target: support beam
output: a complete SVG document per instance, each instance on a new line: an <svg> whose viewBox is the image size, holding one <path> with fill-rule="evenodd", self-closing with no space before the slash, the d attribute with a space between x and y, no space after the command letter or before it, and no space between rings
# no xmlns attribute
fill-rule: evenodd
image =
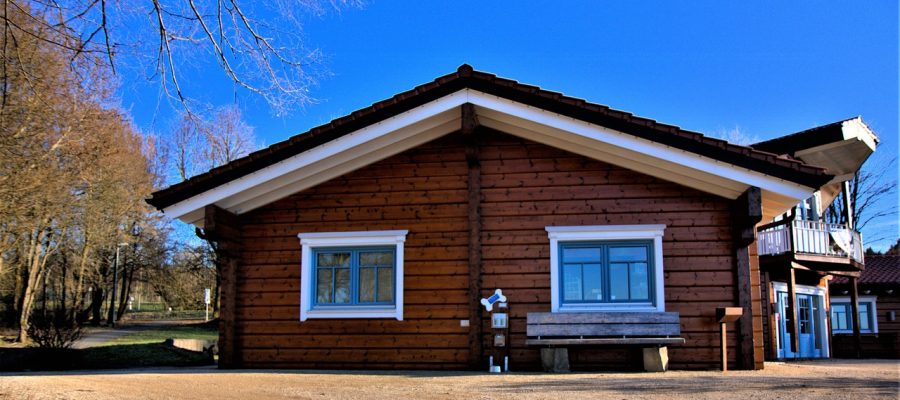
<svg viewBox="0 0 900 400"><path fill-rule="evenodd" d="M240 362L235 336L236 326L236 291L237 269L239 268L241 252L241 231L238 216L226 210L214 205L207 205L204 210L204 228L202 232L198 229L198 236L208 241L215 251L216 261L220 279L219 290L219 339L218 343L219 355L219 368L234 368L239 366Z"/></svg>
<svg viewBox="0 0 900 400"><path fill-rule="evenodd" d="M791 336L790 345L791 352L795 354L795 358L799 352L799 324L797 312L796 280L795 271L793 268L789 268L788 287L788 308L786 318L789 318L789 322L787 325L787 329Z"/></svg>
<svg viewBox="0 0 900 400"><path fill-rule="evenodd" d="M468 205L467 209L469 234L468 238L469 308L470 327L469 332L469 366L474 370L482 370L485 365L483 358L483 328L482 311L480 301L482 294L481 269L482 257L481 234L482 230L481 219L481 173L479 140L477 130L478 123L475 114L474 105L467 103L461 106L462 119L461 124L461 129L466 145L466 155L468 167L467 189L468 193Z"/></svg>
<svg viewBox="0 0 900 400"><path fill-rule="evenodd" d="M751 255L751 246L755 246L756 224L762 220L761 191L758 187L751 187L740 196L733 204L733 225L735 266L737 272L738 306L743 309L743 313L738 322L738 364L741 369L756 369L757 362L755 350L753 308L753 274L759 274L758 268L755 272L752 263L756 255Z"/></svg>
<svg viewBox="0 0 900 400"><path fill-rule="evenodd" d="M851 230L855 229L854 221L854 217L850 197L851 194L849 181L845 181L842 183L843 199L843 206L846 222L847 228Z"/></svg>
<svg viewBox="0 0 900 400"><path fill-rule="evenodd" d="M857 358L861 358L861 336L859 316L859 300L857 278L855 277L849 277L851 301L851 317L850 319L852 323L853 333L853 341L855 357Z"/></svg>

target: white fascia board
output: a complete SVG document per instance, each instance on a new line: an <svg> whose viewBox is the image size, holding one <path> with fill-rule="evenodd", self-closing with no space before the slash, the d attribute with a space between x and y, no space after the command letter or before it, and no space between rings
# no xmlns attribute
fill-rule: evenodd
<svg viewBox="0 0 900 400"><path fill-rule="evenodd" d="M307 167L275 179L251 191L242 192L219 203L223 208L232 209L235 213L240 214L268 204L298 192L328 181L406 150L423 144L460 129L460 118L440 118L440 124L425 130L383 136L359 148L355 148L315 163Z"/></svg>
<svg viewBox="0 0 900 400"><path fill-rule="evenodd" d="M178 218L191 212L253 188L289 173L345 151L365 144L380 137L459 106L467 102L468 90L462 90L441 98L336 139L249 174L167 207L162 211L172 218Z"/></svg>
<svg viewBox="0 0 900 400"><path fill-rule="evenodd" d="M690 167L696 170L727 178L731 180L799 199L807 198L815 189L763 174L747 169L702 156L603 127L492 95L469 89L468 101L475 105L517 117L541 125L580 135L588 138L647 155L676 164Z"/></svg>
<svg viewBox="0 0 900 400"><path fill-rule="evenodd" d="M480 116L479 121L482 125L530 140L625 168L634 171L666 180L723 197L732 199L736 198L747 189L749 185L733 181L684 166L672 164L649 156L596 141L582 136L550 128L535 128L546 131L540 132L516 125L515 121L502 121L499 113L492 111L483 111L488 117Z"/></svg>
<svg viewBox="0 0 900 400"><path fill-rule="evenodd" d="M629 153L638 153L664 161L669 166L690 168L705 177L713 176L725 178L718 183L722 188L716 193L731 198L736 197L744 186L756 186L766 191L798 200L808 197L814 189L722 162L606 128L474 90L464 89L451 94L296 155L165 208L164 213L173 218L190 217L182 220L191 223L201 222L196 217L197 211L210 204L219 204L232 211L237 208L245 212L298 190L292 183L309 174L306 168L348 151L371 152L377 150L367 146L378 139L456 108L468 102L485 109L512 116L527 129L547 135L557 135L561 131L613 146ZM691 177L681 173L676 177L686 185L696 187L697 183L690 184ZM405 150L405 146L396 146L394 153ZM407 145L415 141L405 141Z"/></svg>

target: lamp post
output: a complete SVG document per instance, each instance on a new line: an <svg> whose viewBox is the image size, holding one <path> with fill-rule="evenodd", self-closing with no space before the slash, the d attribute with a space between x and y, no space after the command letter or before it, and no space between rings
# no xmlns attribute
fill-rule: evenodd
<svg viewBox="0 0 900 400"><path fill-rule="evenodd" d="M127 243L119 243L116 247L116 252L114 266L113 284L110 302L110 313L109 324L111 327L115 327L117 316L116 303L118 272L120 249L123 246L127 245Z"/></svg>

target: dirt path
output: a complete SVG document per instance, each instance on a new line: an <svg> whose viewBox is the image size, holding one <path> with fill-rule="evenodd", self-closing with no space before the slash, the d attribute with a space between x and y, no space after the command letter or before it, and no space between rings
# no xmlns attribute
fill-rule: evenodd
<svg viewBox="0 0 900 400"><path fill-rule="evenodd" d="M117 328L98 327L94 328L88 328L83 337L74 343L73 348L78 349L82 349L102 345L112 340L138 332L149 330L157 329L168 326L191 324L202 322L202 320L162 320L160 321L129 321L118 324Z"/></svg>
<svg viewBox="0 0 900 400"><path fill-rule="evenodd" d="M224 371L213 369L164 369L0 375L0 399L158 399L181 398L250 399L461 399L593 399L602 398L629 399L820 399L827 398L861 400L878 398L897 399L900 394L900 365L896 361L869 360L865 361L825 361L784 364L771 362L764 371L706 372L671 371L666 373L520 374L494 375L459 372L385 372L379 373L352 371Z"/></svg>

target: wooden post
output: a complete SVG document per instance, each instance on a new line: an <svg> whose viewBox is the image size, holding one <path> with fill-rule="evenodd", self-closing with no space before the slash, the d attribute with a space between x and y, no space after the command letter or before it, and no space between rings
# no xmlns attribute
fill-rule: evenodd
<svg viewBox="0 0 900 400"><path fill-rule="evenodd" d="M722 372L727 372L728 368L727 367L727 336L726 323L721 321L720 326L720 343L721 347L720 351L721 355L721 368Z"/></svg>
<svg viewBox="0 0 900 400"><path fill-rule="evenodd" d="M762 219L761 198L761 190L756 187L751 187L746 191L734 202L733 215L734 224L733 228L734 242L735 267L737 272L737 288L738 306L744 310L738 322L739 346L739 364L742 369L754 369L756 365L756 359L753 320L753 301L752 270L750 250L750 246L755 246L756 224Z"/></svg>
<svg viewBox="0 0 900 400"><path fill-rule="evenodd" d="M790 347L792 352L796 355L799 351L799 322L797 318L797 307L796 284L795 269L789 266L788 289L788 305L787 316L784 317L790 317L790 324L787 324L787 329L791 335Z"/></svg>
<svg viewBox="0 0 900 400"><path fill-rule="evenodd" d="M468 191L468 206L467 210L469 235L468 237L469 309L470 326L469 331L469 366L474 370L484 369L483 353L483 321L480 301L482 289L481 278L481 267L482 257L481 234L482 229L480 208L481 200L481 171L479 151L479 140L476 133L476 129L478 125L473 104L467 103L461 106L462 119L461 124L461 130L466 143L466 155L468 167L467 187Z"/></svg>
<svg viewBox="0 0 900 400"><path fill-rule="evenodd" d="M861 336L859 316L859 302L857 278L853 276L849 277L851 297L851 317L853 332L853 341L855 357L857 358L861 358Z"/></svg>
<svg viewBox="0 0 900 400"><path fill-rule="evenodd" d="M844 216L846 220L847 228L853 231L854 227L854 217L851 206L849 181L844 181L842 184Z"/></svg>
<svg viewBox="0 0 900 400"><path fill-rule="evenodd" d="M236 290L237 270L240 264L241 244L241 232L238 216L213 204L205 207L204 228L202 232L198 229L198 235L209 242L214 248L216 255L216 261L220 276L219 340L217 345L219 350L219 368L234 368L239 366L240 360L238 355L235 336L236 326Z"/></svg>
<svg viewBox="0 0 900 400"><path fill-rule="evenodd" d="M728 370L727 361L728 363L727 350L727 334L726 323L731 322L738 321L745 313L744 309L740 307L720 307L716 309L716 319L720 326L720 345L721 365L721 369L724 373Z"/></svg>

